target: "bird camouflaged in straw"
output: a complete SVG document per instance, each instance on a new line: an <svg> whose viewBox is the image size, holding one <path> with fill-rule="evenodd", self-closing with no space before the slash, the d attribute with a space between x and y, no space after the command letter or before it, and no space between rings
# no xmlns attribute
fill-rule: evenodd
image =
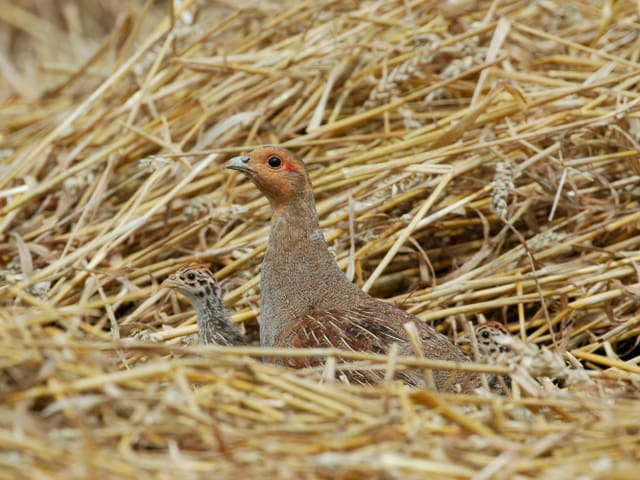
<svg viewBox="0 0 640 480"><path fill-rule="evenodd" d="M500 363L500 358L503 354L507 354L511 351L510 347L513 343L514 339L504 325L496 321L490 321L474 325L474 332L476 339L478 350L478 356L477 360L491 364L495 364ZM487 374L489 387L493 390L502 393L508 392L511 387L511 377L504 375ZM467 335L458 339L458 344L469 344L471 342Z"/></svg>
<svg viewBox="0 0 640 480"><path fill-rule="evenodd" d="M508 351L508 343L512 337L504 325L495 321L490 321L478 324L474 328L480 354L487 358L495 360L498 355Z"/></svg>
<svg viewBox="0 0 640 480"><path fill-rule="evenodd" d="M400 355L413 356L414 352L404 326L408 321L415 324L424 355L431 359L467 362L467 358L446 337L414 316L392 305L371 297L348 280L329 251L320 227L312 186L305 164L294 153L280 147L268 146L253 150L249 155L234 157L226 164L227 168L244 173L268 199L272 210L271 227L268 246L262 266L261 291L260 345L266 347L329 348L386 354L393 343L398 343ZM435 387L441 390L470 392L481 384L480 376L475 373L455 371L433 371ZM381 372L362 370L345 374L350 381L361 383L379 382L384 377ZM410 384L420 386L425 384L423 373L416 370L405 370L396 376ZM319 361L288 358L282 363L295 368L316 365Z"/></svg>
<svg viewBox="0 0 640 480"><path fill-rule="evenodd" d="M239 332L232 323L227 310L223 302L221 290L211 271L204 264L191 264L180 269L163 281L160 287L174 289L189 299L197 312L198 336L200 344L215 344L225 346L230 346L249 343L247 338Z"/></svg>

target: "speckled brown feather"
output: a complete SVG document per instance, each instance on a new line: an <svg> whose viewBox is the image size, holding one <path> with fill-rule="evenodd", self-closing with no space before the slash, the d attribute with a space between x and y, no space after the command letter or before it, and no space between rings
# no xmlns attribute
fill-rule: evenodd
<svg viewBox="0 0 640 480"><path fill-rule="evenodd" d="M489 321L484 323L476 325L474 329L479 351L482 358L480 360L490 363L496 363L499 355L509 351L505 339L510 338L510 333L503 324L495 321ZM490 388L496 392L505 394L510 391L511 385L511 378L508 376L500 376L489 373L488 380Z"/></svg>
<svg viewBox="0 0 640 480"><path fill-rule="evenodd" d="M394 341L400 345L400 354L410 356L414 353L404 332L403 324L410 320L419 325L411 315L406 314L406 318L399 319L394 306L387 304L382 309L377 305L373 304L348 309L316 311L295 319L288 328L282 329L275 337L274 345L298 348L329 348L333 347L346 350L386 354ZM468 390L478 384L464 385L470 380L463 374L456 374L455 378L451 378L452 372L433 371L435 385L440 389L451 382L460 384L460 391ZM374 383L382 380L384 376L380 371L372 371L351 372L350 380L355 383ZM440 348L438 342L440 334L428 328L417 328L424 351L432 345ZM424 385L424 378L420 371L404 371L397 376L409 384L419 386ZM295 368L302 368L319 364L304 358L291 358L284 361L285 365ZM467 360L462 356L447 359L463 362ZM385 316L385 310L393 312L393 316Z"/></svg>
<svg viewBox="0 0 640 480"><path fill-rule="evenodd" d="M161 286L168 288L172 288L184 295L191 301L198 314L198 336L201 344L215 344L228 346L247 343L246 338L236 330L229 317L222 299L222 294L218 284L210 270L206 266L199 264L192 264L180 269L165 280Z"/></svg>
<svg viewBox="0 0 640 480"><path fill-rule="evenodd" d="M494 357L499 353L507 351L508 349L504 343L499 341L498 339L511 336L505 326L495 321L489 321L475 326L475 332L480 353L488 357Z"/></svg>
<svg viewBox="0 0 640 480"><path fill-rule="evenodd" d="M371 297L348 281L329 251L320 227L314 201L312 186L304 163L293 152L277 147L263 147L255 150L249 155L232 159L226 166L244 172L268 198L273 211L269 244L263 264L261 279L261 345L283 347L332 347L361 351L386 353L393 342L398 342L401 355L412 355L413 351L403 327L404 323L414 321L420 335L425 356L429 358L465 362L467 358L441 334L415 317L391 305ZM475 374L452 373L443 371L433 373L437 386L451 385L450 389L468 391L480 384L480 377ZM415 384L421 384L421 375L415 374Z"/></svg>

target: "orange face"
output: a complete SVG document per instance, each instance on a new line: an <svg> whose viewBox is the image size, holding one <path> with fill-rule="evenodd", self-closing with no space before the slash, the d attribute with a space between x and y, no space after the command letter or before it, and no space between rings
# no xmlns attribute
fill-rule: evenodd
<svg viewBox="0 0 640 480"><path fill-rule="evenodd" d="M274 209L286 205L293 199L306 192L311 191L311 184L304 163L292 152L282 148L271 146L266 146L255 149L249 155L235 157L227 162L225 167L245 173L270 201Z"/></svg>

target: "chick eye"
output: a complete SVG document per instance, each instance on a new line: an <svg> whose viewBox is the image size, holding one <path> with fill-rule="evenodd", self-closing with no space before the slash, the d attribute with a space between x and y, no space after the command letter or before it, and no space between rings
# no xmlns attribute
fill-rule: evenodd
<svg viewBox="0 0 640 480"><path fill-rule="evenodd" d="M192 280L193 280L197 277L196 276L194 272L191 272L187 274L187 279Z"/></svg>
<svg viewBox="0 0 640 480"><path fill-rule="evenodd" d="M273 168L277 168L280 167L281 163L281 160L277 156L273 156L268 159L268 165Z"/></svg>
<svg viewBox="0 0 640 480"><path fill-rule="evenodd" d="M485 337L485 339L490 337L490 333L486 330L481 333L481 335L484 339Z"/></svg>

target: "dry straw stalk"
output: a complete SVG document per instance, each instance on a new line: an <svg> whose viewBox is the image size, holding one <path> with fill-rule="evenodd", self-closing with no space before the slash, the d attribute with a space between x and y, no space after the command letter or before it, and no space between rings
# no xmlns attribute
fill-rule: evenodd
<svg viewBox="0 0 640 480"><path fill-rule="evenodd" d="M636 478L640 458L639 235L640 215L638 11L634 2L487 1L463 2L384 1L185 2L108 2L0 2L0 399L0 476L8 478L200 478ZM456 340L487 319L502 322L515 337L507 353L488 363L482 359L462 366L432 360L318 349L302 351L183 346L182 339L195 332L194 315L185 300L158 290L159 282L182 265L196 260L213 266L235 320L256 338L259 309L259 269L268 236L268 205L250 183L221 167L229 156L263 144L282 144L295 150L308 162L322 224L339 263L361 287L410 311ZM456 395L410 390L393 380L393 372L407 367L469 369L495 376L510 375L512 388L508 395ZM284 355L328 358L325 367L294 372L260 360ZM341 383L341 372L356 367L387 371L383 385L364 387Z"/></svg>

